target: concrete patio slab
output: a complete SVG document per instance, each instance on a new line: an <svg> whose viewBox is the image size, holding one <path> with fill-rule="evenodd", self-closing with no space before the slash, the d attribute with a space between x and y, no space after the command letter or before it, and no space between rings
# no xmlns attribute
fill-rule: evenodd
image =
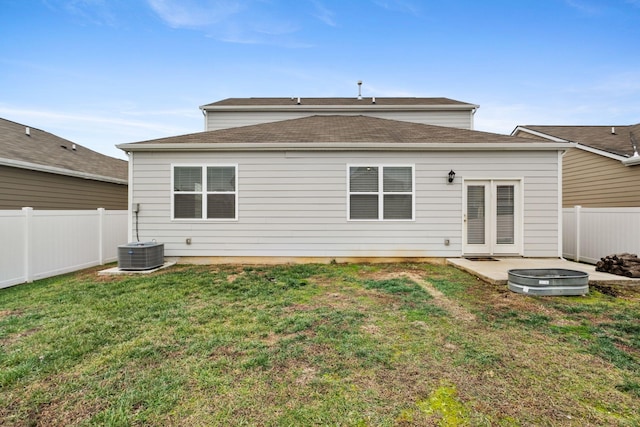
<svg viewBox="0 0 640 427"><path fill-rule="evenodd" d="M602 272L595 271L595 266L590 264L578 263L558 258L502 258L494 257L493 260L475 260L464 258L453 258L447 259L447 263L470 273L491 284L506 285L508 281L508 271L512 269L553 269L557 268L562 269L576 270L588 273L590 285L615 285L640 286L640 279L634 279ZM486 259L486 257L477 259Z"/></svg>
<svg viewBox="0 0 640 427"><path fill-rule="evenodd" d="M152 273L159 270L167 268L176 264L176 261L165 261L163 265L152 269L142 270L122 270L117 267L113 267L108 269L102 270L98 272L98 275L115 275L138 274L147 274Z"/></svg>

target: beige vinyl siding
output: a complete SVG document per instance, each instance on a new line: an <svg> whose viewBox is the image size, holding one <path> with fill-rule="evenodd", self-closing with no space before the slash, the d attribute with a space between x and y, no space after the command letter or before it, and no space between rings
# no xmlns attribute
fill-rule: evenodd
<svg viewBox="0 0 640 427"><path fill-rule="evenodd" d="M640 207L640 166L624 166L620 161L575 148L570 150L564 155L563 166L563 207L572 207L578 205L585 207Z"/></svg>
<svg viewBox="0 0 640 427"><path fill-rule="evenodd" d="M67 210L104 208L110 210L124 210L128 209L127 198L127 185L104 182L24 169L5 166L0 166L0 209L20 209L24 207L31 207L35 209L56 209Z"/></svg>
<svg viewBox="0 0 640 427"><path fill-rule="evenodd" d="M284 120L294 119L318 115L362 115L379 118L396 120L426 124L468 129L473 129L473 119L470 111L352 111L347 110L338 112L315 112L303 111L299 112L291 111L241 112L217 112L207 111L206 130L216 130L242 126L253 125Z"/></svg>
<svg viewBox="0 0 640 427"><path fill-rule="evenodd" d="M558 256L557 152L463 152L450 154L439 152L282 152L255 152L133 153L132 203L140 203L139 232L141 241L155 240L164 243L166 256L199 256L350 257L437 257L460 256L462 248L462 178L522 179L524 194L524 256ZM415 196L416 212L414 221L347 221L347 164L378 164L415 165ZM171 221L171 164L202 164L213 165L218 164L237 164L238 200L238 221ZM454 184L447 184L447 174L451 168L457 172ZM444 239L450 239L450 246L444 246ZM192 244L186 245L186 238L191 238Z"/></svg>

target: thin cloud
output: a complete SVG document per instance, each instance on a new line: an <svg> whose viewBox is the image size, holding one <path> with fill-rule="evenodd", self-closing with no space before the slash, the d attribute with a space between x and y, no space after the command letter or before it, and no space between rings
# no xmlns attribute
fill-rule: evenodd
<svg viewBox="0 0 640 427"><path fill-rule="evenodd" d="M303 26L300 22L303 15L299 9L284 9L268 1L246 0L147 0L147 4L166 25L176 29L188 29L200 31L207 37L228 43L255 45L275 45L288 48L307 48L313 45L293 39L293 35L299 33ZM329 20L329 11L325 9L322 16Z"/></svg>
<svg viewBox="0 0 640 427"><path fill-rule="evenodd" d="M240 1L211 0L203 1L183 0L147 0L147 2L154 12L168 25L173 28L201 28L216 24L224 20L241 12L245 7Z"/></svg>
<svg viewBox="0 0 640 427"><path fill-rule="evenodd" d="M78 124L107 125L115 127L136 129L152 131L156 133L176 134L185 131L183 129L157 122L144 121L113 118L107 118L103 116L84 115L73 113L63 113L51 111L24 109L0 106L0 114L8 116L19 117L24 121L31 121L34 123L44 122L45 123L54 123L59 126L63 123L69 123L69 128L78 127Z"/></svg>
<svg viewBox="0 0 640 427"><path fill-rule="evenodd" d="M580 0L565 0L566 4L571 7L583 13L590 15L595 15L600 13L600 9L596 6L590 3Z"/></svg>
<svg viewBox="0 0 640 427"><path fill-rule="evenodd" d="M327 25L334 27L337 25L334 16L334 12L325 7L320 1L315 0L312 2L315 8L315 12L314 16Z"/></svg>
<svg viewBox="0 0 640 427"><path fill-rule="evenodd" d="M409 13L416 16L420 13L420 8L413 2L405 0L374 0L373 2L378 6L388 10L400 12Z"/></svg>
<svg viewBox="0 0 640 427"><path fill-rule="evenodd" d="M109 1L103 0L66 0L60 1L44 0L44 4L51 9L56 10L60 9L73 16L82 22L94 25L102 25L113 26L117 25L117 18L112 9L112 5Z"/></svg>

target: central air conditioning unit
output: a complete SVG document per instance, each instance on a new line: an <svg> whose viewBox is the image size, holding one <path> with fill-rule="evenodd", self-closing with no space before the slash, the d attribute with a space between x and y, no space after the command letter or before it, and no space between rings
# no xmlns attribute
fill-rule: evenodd
<svg viewBox="0 0 640 427"><path fill-rule="evenodd" d="M118 268L122 270L147 270L164 265L164 244L160 244L155 242L134 242L118 246Z"/></svg>

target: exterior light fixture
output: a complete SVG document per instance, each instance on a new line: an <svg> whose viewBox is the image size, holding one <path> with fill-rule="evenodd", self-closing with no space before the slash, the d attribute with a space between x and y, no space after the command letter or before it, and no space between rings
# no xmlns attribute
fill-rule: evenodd
<svg viewBox="0 0 640 427"><path fill-rule="evenodd" d="M454 181L455 175L455 173L452 169L448 174L448 182L451 183Z"/></svg>

